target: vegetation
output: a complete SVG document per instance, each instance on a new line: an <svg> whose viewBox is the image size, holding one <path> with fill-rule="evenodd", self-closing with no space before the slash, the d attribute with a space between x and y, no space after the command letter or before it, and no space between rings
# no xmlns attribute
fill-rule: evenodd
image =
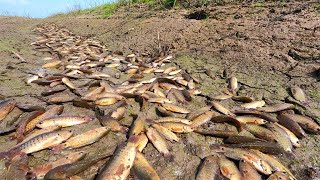
<svg viewBox="0 0 320 180"><path fill-rule="evenodd" d="M116 2L108 3L101 5L96 6L92 8L86 9L81 9L81 7L76 5L68 11L70 12L66 14L60 13L53 16L77 15L81 15L93 13L99 15L104 18L111 16L118 8L126 6L129 8L135 5L139 5L143 4L153 8L167 9L179 7L186 8L196 7L194 8L205 7L214 4L221 5L229 3L237 3L250 2L247 0L119 0ZM264 7L266 0L257 0L255 1L250 1L252 7ZM314 8L318 11L320 11L319 5ZM277 2L283 3L286 0L282 0Z"/></svg>

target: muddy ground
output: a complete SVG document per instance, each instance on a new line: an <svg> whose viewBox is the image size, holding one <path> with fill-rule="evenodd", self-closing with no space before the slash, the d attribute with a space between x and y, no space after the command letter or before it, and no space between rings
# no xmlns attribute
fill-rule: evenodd
<svg viewBox="0 0 320 180"><path fill-rule="evenodd" d="M124 7L109 18L103 19L96 15L66 16L43 19L31 19L15 17L0 17L0 99L12 97L18 101L37 104L45 106L45 103L31 95L38 95L45 88L34 84L26 85L25 78L29 76L30 71L36 71L45 63L43 59L47 54L33 51L30 43L36 40L36 35L30 31L38 24L45 22L52 22L65 27L77 34L86 35L94 35L106 45L111 51L121 51L125 53L156 53L160 46L175 56L174 63L182 69L187 69L202 81L199 86L203 93L211 96L219 94L222 88L226 88L226 81L222 77L224 71L238 78L242 87L239 93L276 102L285 99L289 94L288 87L298 86L305 90L308 97L308 113L316 117L320 116L320 21L319 2L313 1L291 1L287 3L257 3L241 5L212 6L202 9L153 10L144 6L132 7L129 14ZM205 153L208 146L215 143L218 139L201 136L195 133L183 135L183 143L171 144L175 157L175 162L167 162L150 143L144 151L147 158L163 179L194 179L196 170L201 160L199 157ZM302 141L303 146L295 150L293 157L280 157L283 163L289 166L298 179L320 179L318 174L308 178L308 172L320 169L320 135L310 135ZM112 133L93 145L82 149L86 151L113 149L125 139L125 135ZM58 152L53 152L45 150L35 154L30 160L30 165L37 165L62 156L68 151ZM64 114L88 114L94 118L94 112L66 104ZM0 152L15 144L15 142L8 140L10 134L0 137ZM76 133L99 126L99 122L95 120L76 129ZM94 167L81 174L86 179L90 179L94 173ZM11 51L19 52L27 62L23 64ZM202 107L201 99L197 99L194 104L198 107ZM206 68L212 71L213 76L209 77L205 72ZM206 18L200 20L192 19L204 14ZM195 16L189 15L195 12L201 12ZM0 174L3 170L3 164L0 164Z"/></svg>

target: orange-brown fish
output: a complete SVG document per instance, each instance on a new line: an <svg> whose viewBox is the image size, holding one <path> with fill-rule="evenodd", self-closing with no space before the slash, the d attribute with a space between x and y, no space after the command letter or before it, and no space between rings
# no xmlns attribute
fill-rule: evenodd
<svg viewBox="0 0 320 180"><path fill-rule="evenodd" d="M39 136L34 137L27 141L11 149L6 152L1 152L0 157L3 157L10 156L18 152L23 152L21 153L29 154L35 152L52 147L57 145L63 142L72 136L72 131L53 131L55 132L50 132L38 135Z"/></svg>
<svg viewBox="0 0 320 180"><path fill-rule="evenodd" d="M102 98L95 101L96 106L97 105L106 106L114 104L118 102L119 101L115 98L111 97L106 97L108 98Z"/></svg>
<svg viewBox="0 0 320 180"><path fill-rule="evenodd" d="M27 114L19 124L16 130L16 132L15 136L17 140L17 142L21 142L24 138L24 137L26 126L31 120L39 116L44 113L44 110L40 110L38 111L34 111Z"/></svg>
<svg viewBox="0 0 320 180"><path fill-rule="evenodd" d="M269 176L270 177L266 180L291 180L291 179L287 172L277 171L279 172L276 172Z"/></svg>
<svg viewBox="0 0 320 180"><path fill-rule="evenodd" d="M219 114L212 111L208 111L200 115L194 119L192 121L191 127L194 128L195 128L202 125L203 124L204 124L211 120L213 116L217 116Z"/></svg>
<svg viewBox="0 0 320 180"><path fill-rule="evenodd" d="M196 177L196 180L208 180L208 179L212 180L216 180L220 179L219 159L219 157L215 155L213 155L205 158L205 159L199 168L199 170Z"/></svg>
<svg viewBox="0 0 320 180"><path fill-rule="evenodd" d="M253 166L249 163L244 160L240 160L239 167L241 174L244 180L262 180L262 177L261 176Z"/></svg>
<svg viewBox="0 0 320 180"><path fill-rule="evenodd" d="M268 164L269 163L261 158L261 157L254 153L247 150L242 149L238 148L231 148L223 147L224 153L224 155L228 157L233 159L240 160L242 159L251 164L257 170L262 173L266 175L270 175L272 172L272 167Z"/></svg>
<svg viewBox="0 0 320 180"><path fill-rule="evenodd" d="M43 179L46 173L52 169L59 166L66 164L75 162L84 158L86 154L87 153L81 152L76 152L74 153L68 154L68 155L57 160L53 162L44 164L39 166L33 167L31 170L35 175L38 179Z"/></svg>
<svg viewBox="0 0 320 180"><path fill-rule="evenodd" d="M103 127L99 127L101 128L96 128L85 132L73 137L69 139L61 145L64 148L77 148L89 145L94 143L109 133L110 129L111 128Z"/></svg>
<svg viewBox="0 0 320 180"><path fill-rule="evenodd" d="M80 124L86 123L92 120L93 119L87 116L58 116L60 117L49 118L51 119L46 119L42 121L37 124L37 127L42 128L47 128L51 126L58 126L65 127L72 126Z"/></svg>
<svg viewBox="0 0 320 180"><path fill-rule="evenodd" d="M167 116L169 117L158 118L160 119L155 120L156 123L160 123L171 122L181 123L185 124L190 125L193 123L188 119L173 117Z"/></svg>
<svg viewBox="0 0 320 180"><path fill-rule="evenodd" d="M261 100L259 101L253 101L249 103L242 104L241 107L249 109L255 109L259 107L261 107L265 105L265 101Z"/></svg>
<svg viewBox="0 0 320 180"><path fill-rule="evenodd" d="M168 129L158 124L153 124L152 127L154 127L163 137L172 142L175 141L177 142L180 141L180 138L174 133Z"/></svg>
<svg viewBox="0 0 320 180"><path fill-rule="evenodd" d="M98 175L97 180L109 180L114 179L121 180L125 180L129 174L134 162L136 155L137 151L135 143L137 137L133 136L132 136L124 147L119 146L113 156L100 172Z"/></svg>
<svg viewBox="0 0 320 180"><path fill-rule="evenodd" d="M265 161L272 167L274 171L280 171L287 172L292 179L296 179L292 173L291 174L290 170L283 165L274 157L270 155L266 154L263 153L257 150L249 150L251 151L258 155L260 157Z"/></svg>
<svg viewBox="0 0 320 180"><path fill-rule="evenodd" d="M138 135L143 132L145 132L146 124L145 125L145 120L140 117L137 117L133 122L131 128L130 127L129 137L133 135Z"/></svg>
<svg viewBox="0 0 320 180"><path fill-rule="evenodd" d="M145 157L144 157L142 153L138 152L137 153L134 161L133 168L132 167L134 174L140 179L156 180L160 180L160 178L155 170L149 163Z"/></svg>
<svg viewBox="0 0 320 180"><path fill-rule="evenodd" d="M31 131L35 128L37 124L45 119L47 119L55 116L61 114L64 108L63 106L55 106L48 110L44 113L39 116L38 116L30 121L31 122L27 123L25 131L26 131L26 133L30 132Z"/></svg>
<svg viewBox="0 0 320 180"><path fill-rule="evenodd" d="M71 82L69 78L65 77L63 79L62 77L62 82L68 87L71 89L76 89L76 86Z"/></svg>
<svg viewBox="0 0 320 180"><path fill-rule="evenodd" d="M5 100L1 102L0 103L0 121L2 121L14 108L16 104L16 101L11 99L7 100Z"/></svg>
<svg viewBox="0 0 320 180"><path fill-rule="evenodd" d="M180 133L188 133L194 131L194 129L189 125L181 123L169 122L165 122L167 123L161 123L162 126L168 129L173 132Z"/></svg>
<svg viewBox="0 0 320 180"><path fill-rule="evenodd" d="M222 174L222 175L231 180L241 180L241 174L237 167L234 163L235 162L230 161L230 160L223 156L222 155L219 159L219 164L220 170Z"/></svg>
<svg viewBox="0 0 320 180"><path fill-rule="evenodd" d="M214 108L223 114L233 116L235 116L231 111L223 106L219 103L215 101L212 101L211 103Z"/></svg>
<svg viewBox="0 0 320 180"><path fill-rule="evenodd" d="M182 107L181 107L171 104L165 104L167 103L161 105L166 109L166 110L178 113L187 114L191 112L187 109Z"/></svg>
<svg viewBox="0 0 320 180"><path fill-rule="evenodd" d="M148 138L145 133L140 133L142 134L137 135L136 147L140 153L141 152L142 152L144 148L145 148L148 143Z"/></svg>
<svg viewBox="0 0 320 180"><path fill-rule="evenodd" d="M166 142L157 131L157 130L151 127L150 126L147 130L146 134L151 143L153 144L156 149L166 157L170 157L171 156L171 152L170 154L168 146Z"/></svg>

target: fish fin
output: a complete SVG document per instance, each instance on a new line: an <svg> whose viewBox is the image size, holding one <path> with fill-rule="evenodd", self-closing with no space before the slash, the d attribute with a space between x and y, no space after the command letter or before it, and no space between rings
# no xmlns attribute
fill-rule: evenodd
<svg viewBox="0 0 320 180"><path fill-rule="evenodd" d="M57 145L53 147L51 147L51 150L55 152L61 151L61 150L65 148L64 144L61 144Z"/></svg>

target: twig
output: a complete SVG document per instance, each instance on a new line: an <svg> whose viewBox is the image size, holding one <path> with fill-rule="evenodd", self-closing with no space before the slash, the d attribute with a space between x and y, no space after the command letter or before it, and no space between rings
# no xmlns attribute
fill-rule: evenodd
<svg viewBox="0 0 320 180"><path fill-rule="evenodd" d="M27 62L23 57L14 51L11 51L14 55L18 57L21 61L22 62L24 63Z"/></svg>

